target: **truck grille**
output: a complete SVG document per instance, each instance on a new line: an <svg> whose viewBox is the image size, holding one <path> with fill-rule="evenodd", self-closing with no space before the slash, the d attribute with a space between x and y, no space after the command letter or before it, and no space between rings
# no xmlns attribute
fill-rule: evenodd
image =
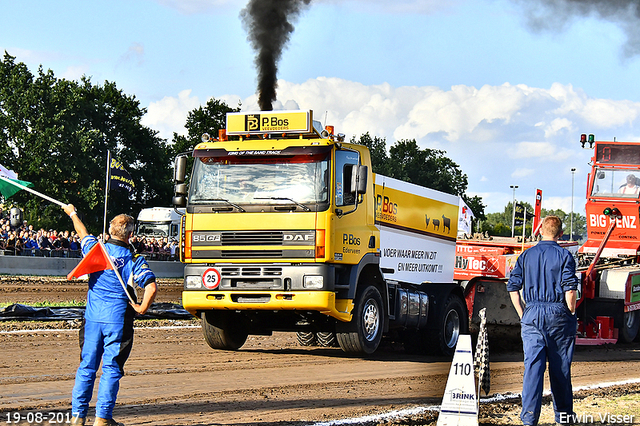
<svg viewBox="0 0 640 426"><path fill-rule="evenodd" d="M283 259L306 258L315 258L315 249L281 250L204 250L192 249L192 259L265 259Z"/></svg>
<svg viewBox="0 0 640 426"><path fill-rule="evenodd" d="M315 254L315 230L268 230L264 231L193 231L192 236L192 259L274 259L313 258ZM266 250L258 248L263 246Z"/></svg>
<svg viewBox="0 0 640 426"><path fill-rule="evenodd" d="M253 276L251 277L272 276L282 276L282 267L257 267L253 266L251 267L221 267L221 273L222 277Z"/></svg>
<svg viewBox="0 0 640 426"><path fill-rule="evenodd" d="M222 232L221 239L222 246L232 246L255 245L282 245L283 241L283 232L279 231L259 231L253 232L250 231L246 232Z"/></svg>
<svg viewBox="0 0 640 426"><path fill-rule="evenodd" d="M219 247L224 246L287 246L315 246L315 230L269 230L267 231L194 231L192 234L192 244L194 247L199 246Z"/></svg>
<svg viewBox="0 0 640 426"><path fill-rule="evenodd" d="M283 252L280 250L263 250L259 251L239 250L225 250L220 252L220 257L225 258L231 258L235 259L244 258L279 258L283 257Z"/></svg>

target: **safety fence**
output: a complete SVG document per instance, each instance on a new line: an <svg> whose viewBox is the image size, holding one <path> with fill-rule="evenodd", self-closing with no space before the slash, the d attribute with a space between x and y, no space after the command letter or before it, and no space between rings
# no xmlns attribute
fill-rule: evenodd
<svg viewBox="0 0 640 426"><path fill-rule="evenodd" d="M61 249L0 249L0 255L9 256L21 256L42 257L65 258L82 258L81 250ZM159 251L144 251L140 253L148 260L161 261L178 261L176 254L172 254L168 252Z"/></svg>
<svg viewBox="0 0 640 426"><path fill-rule="evenodd" d="M81 258L81 250L59 249L34 249L30 248L16 249L6 248L2 250L2 255L4 255L42 257L76 258Z"/></svg>

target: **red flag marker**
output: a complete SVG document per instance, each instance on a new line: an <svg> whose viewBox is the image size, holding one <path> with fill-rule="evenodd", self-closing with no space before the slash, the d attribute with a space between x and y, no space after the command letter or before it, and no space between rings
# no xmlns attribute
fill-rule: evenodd
<svg viewBox="0 0 640 426"><path fill-rule="evenodd" d="M112 269L115 273L119 280L125 293L133 305L135 303L128 291L126 286L119 273L112 261L106 249L102 243L99 240L89 251L72 271L67 275L67 279L70 280L92 273Z"/></svg>
<svg viewBox="0 0 640 426"><path fill-rule="evenodd" d="M68 280L76 279L84 275L87 275L91 273L109 269L113 269L108 255L104 249L103 249L101 244L96 244L91 249L78 264L67 276Z"/></svg>

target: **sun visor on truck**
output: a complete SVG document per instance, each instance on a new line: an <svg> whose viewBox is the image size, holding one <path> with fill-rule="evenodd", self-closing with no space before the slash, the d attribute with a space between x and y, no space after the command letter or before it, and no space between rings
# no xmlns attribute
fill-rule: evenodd
<svg viewBox="0 0 640 426"><path fill-rule="evenodd" d="M327 153L331 150L331 146L300 146L298 147L288 147L281 150L277 149L261 150L240 150L228 151L222 148L202 149L195 149L192 156L196 157L247 157L284 156L314 155Z"/></svg>

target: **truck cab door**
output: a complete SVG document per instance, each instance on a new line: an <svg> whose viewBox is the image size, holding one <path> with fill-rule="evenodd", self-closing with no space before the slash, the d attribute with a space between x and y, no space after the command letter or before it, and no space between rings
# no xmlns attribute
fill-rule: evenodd
<svg viewBox="0 0 640 426"><path fill-rule="evenodd" d="M368 251L369 238L371 233L368 223L369 203L365 202L367 194L360 193L353 188L354 184L358 186L358 182L363 179L362 167L360 163L360 155L357 151L349 150L335 150L334 173L335 178L334 187L334 197L335 213L333 217L334 257L335 261L354 265L359 263L361 259ZM360 179L356 179L356 175L360 175Z"/></svg>

